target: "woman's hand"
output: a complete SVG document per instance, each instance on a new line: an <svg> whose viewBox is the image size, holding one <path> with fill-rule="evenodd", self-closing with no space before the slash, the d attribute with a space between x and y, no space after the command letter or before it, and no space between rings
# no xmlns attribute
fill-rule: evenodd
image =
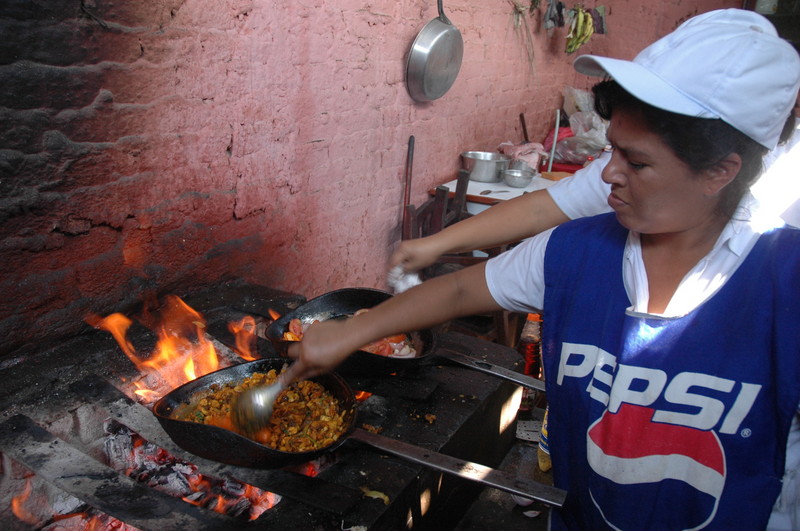
<svg viewBox="0 0 800 531"><path fill-rule="evenodd" d="M389 260L390 268L397 266L401 266L405 272L409 273L416 272L434 263L443 253L436 244L433 236L428 237L401 241Z"/></svg>
<svg viewBox="0 0 800 531"><path fill-rule="evenodd" d="M354 334L346 329L351 319L345 320L332 320L312 323L304 333L302 341L291 344L288 350L289 357L296 360L288 369L292 380L298 380L307 379L320 374L331 372L349 356L359 348L358 344L354 344L352 340Z"/></svg>

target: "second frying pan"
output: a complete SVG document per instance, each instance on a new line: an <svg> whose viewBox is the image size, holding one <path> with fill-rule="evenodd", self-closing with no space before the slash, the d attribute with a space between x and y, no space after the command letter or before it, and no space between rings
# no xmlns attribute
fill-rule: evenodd
<svg viewBox="0 0 800 531"><path fill-rule="evenodd" d="M518 372L457 352L439 347L434 333L430 329L408 333L417 352L416 358L399 358L387 357L360 350L355 352L337 368L337 372L350 376L379 376L414 369L423 365L438 363L445 360L504 379L529 388L544 392L544 382ZM285 355L290 342L283 339L283 335L288 329L289 322L296 318L306 325L316 320L323 321L330 319L347 318L360 309L371 308L392 297L390 293L380 290L365 288L345 288L326 293L311 300L271 323L266 330L266 335L280 353Z"/></svg>

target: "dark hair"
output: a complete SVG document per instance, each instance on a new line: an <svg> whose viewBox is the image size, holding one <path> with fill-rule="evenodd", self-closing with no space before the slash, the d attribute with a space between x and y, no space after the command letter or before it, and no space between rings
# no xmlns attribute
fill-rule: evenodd
<svg viewBox="0 0 800 531"><path fill-rule="evenodd" d="M595 85L592 89L595 97L595 109L602 118L609 120L615 108L624 108L641 113L649 129L658 135L673 151L676 156L697 173L712 167L731 153L738 153L743 164L738 175L723 190L719 206L721 213L727 217L731 217L743 196L763 170L763 157L768 150L757 142L721 120L700 118L668 112L645 103L631 95L615 81L607 79ZM794 129L788 128L795 123L791 114L782 135L788 137Z"/></svg>

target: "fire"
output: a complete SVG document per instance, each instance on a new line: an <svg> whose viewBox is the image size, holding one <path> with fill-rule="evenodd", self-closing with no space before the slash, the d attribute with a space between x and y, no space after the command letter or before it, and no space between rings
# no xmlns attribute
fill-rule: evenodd
<svg viewBox="0 0 800 531"><path fill-rule="evenodd" d="M142 398L145 403L148 403L157 401L159 397L159 393L153 390L144 387L144 385L140 382L133 382L133 384L137 389L134 390L134 393L138 396Z"/></svg>
<svg viewBox="0 0 800 531"><path fill-rule="evenodd" d="M276 320L277 320L282 316L278 312L272 309L269 309L268 312L273 321Z"/></svg>
<svg viewBox="0 0 800 531"><path fill-rule="evenodd" d="M26 510L24 506L30 495L32 490L30 477L26 481L23 491L18 495L12 498L11 505L13 514L20 520L29 524L37 524L38 520L35 516Z"/></svg>
<svg viewBox="0 0 800 531"><path fill-rule="evenodd" d="M235 335L236 350L239 355L244 359L251 362L257 358L251 353L256 340L256 320L251 316L244 316L241 320L232 322L228 324L228 329Z"/></svg>
<svg viewBox="0 0 800 531"><path fill-rule="evenodd" d="M158 379L167 383L170 389L220 368L220 361L214 345L205 335L206 323L204 318L177 296L166 296L163 304L153 313L146 307L140 322L154 331L158 339L155 347L149 355L140 355L126 336L133 322L130 318L116 312L104 318L99 316L90 316L85 320L94 327L110 332L123 351L145 376L156 375ZM157 399L156 393L141 386L135 393L145 399Z"/></svg>

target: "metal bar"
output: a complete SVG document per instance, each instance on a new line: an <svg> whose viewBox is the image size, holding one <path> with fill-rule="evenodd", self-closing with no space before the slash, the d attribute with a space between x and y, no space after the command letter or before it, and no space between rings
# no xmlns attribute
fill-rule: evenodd
<svg viewBox="0 0 800 531"><path fill-rule="evenodd" d="M561 116L560 109L556 109L556 122L554 132L553 143L550 154L548 164L548 172L552 172L552 166L559 134L560 122Z"/></svg>
<svg viewBox="0 0 800 531"><path fill-rule="evenodd" d="M73 391L107 410L114 418L134 431L144 438L168 451L173 456L196 465L204 474L220 478L227 477L341 516L352 508L363 496L361 492L348 487L329 482L319 477L309 477L297 473L281 470L264 470L233 466L209 460L187 452L173 443L150 410L134 401L110 383L97 376L90 376L70 386Z"/></svg>
<svg viewBox="0 0 800 531"><path fill-rule="evenodd" d="M351 434L352 439L397 456L443 472L456 475L465 479L478 482L488 486L528 498L538 500L553 506L561 507L566 497L566 491L541 483L523 478L519 478L506 472L490 468L480 464L458 459L384 436L378 435L362 429L358 428Z"/></svg>
<svg viewBox="0 0 800 531"><path fill-rule="evenodd" d="M413 163L415 140L413 135L409 137L408 146L406 168L404 188L402 225L405 226L409 222L406 210L410 202L413 168Z"/></svg>
<svg viewBox="0 0 800 531"><path fill-rule="evenodd" d="M439 348L435 353L435 356L441 357L470 368L508 380L518 384L538 391L545 392L545 385L544 381L529 376L497 365L470 357L460 353L443 348Z"/></svg>
<svg viewBox="0 0 800 531"><path fill-rule="evenodd" d="M24 415L15 415L0 425L0 450L30 469L43 479L99 510L139 529L156 531L194 529L229 529L237 526L233 518L194 506L179 499L147 487L124 475L120 474L78 450L49 432Z"/></svg>

